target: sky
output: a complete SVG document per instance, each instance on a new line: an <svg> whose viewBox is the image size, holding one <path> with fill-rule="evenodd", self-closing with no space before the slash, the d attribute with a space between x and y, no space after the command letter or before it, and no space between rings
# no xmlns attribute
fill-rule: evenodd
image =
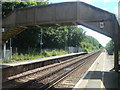
<svg viewBox="0 0 120 90"><path fill-rule="evenodd" d="M118 4L119 0L49 0L49 2L56 3L64 2L79 1L83 1L84 2L92 5L100 8L108 11L114 13L117 17L118 15ZM106 46L106 44L112 39L106 36L96 32L90 29L86 28L82 26L79 27L81 27L86 31L86 35L88 35L92 36L98 40L100 44L103 44L101 45Z"/></svg>

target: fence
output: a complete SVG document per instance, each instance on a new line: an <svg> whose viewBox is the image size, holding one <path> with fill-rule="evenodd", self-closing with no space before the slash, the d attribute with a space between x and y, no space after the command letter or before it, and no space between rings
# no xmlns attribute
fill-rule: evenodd
<svg viewBox="0 0 120 90"><path fill-rule="evenodd" d="M10 49L5 50L5 54L4 56L4 51L2 51L2 59L4 60L5 59L10 60L12 57L12 48Z"/></svg>
<svg viewBox="0 0 120 90"><path fill-rule="evenodd" d="M73 53L82 52L84 50L80 47L66 47L65 50L66 51L69 53Z"/></svg>

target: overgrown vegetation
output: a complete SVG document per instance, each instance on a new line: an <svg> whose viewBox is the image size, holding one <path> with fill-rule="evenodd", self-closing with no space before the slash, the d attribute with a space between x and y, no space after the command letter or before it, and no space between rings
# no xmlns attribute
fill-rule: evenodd
<svg viewBox="0 0 120 90"><path fill-rule="evenodd" d="M113 55L114 53L114 42L112 40L108 42L105 48L106 48L107 51L109 55ZM119 52L119 61L120 59L120 50Z"/></svg>
<svg viewBox="0 0 120 90"><path fill-rule="evenodd" d="M47 57L59 55L63 55L68 53L67 52L62 50L44 50L42 51L44 52L40 53L34 51L27 54L24 54L20 53L22 54L15 53L13 54L12 59L5 59L4 62L5 63L18 61L22 61L34 59Z"/></svg>
<svg viewBox="0 0 120 90"><path fill-rule="evenodd" d="M113 55L114 49L114 44L112 40L108 42L106 46L106 49L109 55Z"/></svg>
<svg viewBox="0 0 120 90"><path fill-rule="evenodd" d="M103 48L103 47L96 39L91 36L89 36L85 35L85 37L83 41L81 42L81 46L84 50L86 52L96 51L97 50Z"/></svg>

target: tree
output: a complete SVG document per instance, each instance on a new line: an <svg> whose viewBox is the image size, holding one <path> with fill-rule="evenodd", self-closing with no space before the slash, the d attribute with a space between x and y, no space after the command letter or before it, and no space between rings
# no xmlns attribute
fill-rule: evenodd
<svg viewBox="0 0 120 90"><path fill-rule="evenodd" d="M46 2L44 1L45 2L40 1L42 2L2 2L2 17L4 18L8 16L11 12L18 8L30 7L31 6L41 5L48 4L47 0Z"/></svg>
<svg viewBox="0 0 120 90"><path fill-rule="evenodd" d="M44 48L64 48L70 46L77 47L75 46L80 46L81 41L82 41L84 36L83 31L82 29L77 27L78 26L64 26L62 27L50 27L43 30L44 34L43 32L43 38Z"/></svg>
<svg viewBox="0 0 120 90"><path fill-rule="evenodd" d="M103 47L96 39L91 36L89 36L85 35L85 37L81 44L81 46L84 50L84 51L88 52L97 50L101 48L103 48Z"/></svg>
<svg viewBox="0 0 120 90"><path fill-rule="evenodd" d="M112 55L114 51L114 44L112 40L108 42L105 48L106 48L106 49L108 53L108 54Z"/></svg>
<svg viewBox="0 0 120 90"><path fill-rule="evenodd" d="M68 43L69 45L67 46L70 46L74 47L79 46L80 48L80 43L84 40L85 36L85 34L82 28L75 26L71 26L69 27L68 28Z"/></svg>
<svg viewBox="0 0 120 90"><path fill-rule="evenodd" d="M40 39L39 34L41 33L40 30L42 29L43 34L42 32L42 34L43 48L52 49L64 49L66 47L70 46L74 47L79 46L80 48L80 43L81 43L85 36L85 35L82 29L77 27L78 26L65 26L59 27L55 26L53 27L49 27L37 28L36 30L31 28L31 30L29 29L25 31L24 31L13 39L13 43L14 47L18 47L21 51L23 48L23 51L29 48L39 49L40 47Z"/></svg>

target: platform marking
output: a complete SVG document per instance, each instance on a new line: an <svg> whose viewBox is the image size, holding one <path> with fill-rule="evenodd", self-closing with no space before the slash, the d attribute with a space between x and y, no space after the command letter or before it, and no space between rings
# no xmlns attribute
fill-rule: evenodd
<svg viewBox="0 0 120 90"><path fill-rule="evenodd" d="M73 88L72 90L75 90L82 82L85 77L88 73L93 67L99 59L102 54L102 52L96 60L87 71L83 76Z"/></svg>
<svg viewBox="0 0 120 90"><path fill-rule="evenodd" d="M102 71L102 76L101 85L101 89L104 88L103 81L104 83L104 76L105 64L105 53L104 53L103 66L102 70L101 73Z"/></svg>

